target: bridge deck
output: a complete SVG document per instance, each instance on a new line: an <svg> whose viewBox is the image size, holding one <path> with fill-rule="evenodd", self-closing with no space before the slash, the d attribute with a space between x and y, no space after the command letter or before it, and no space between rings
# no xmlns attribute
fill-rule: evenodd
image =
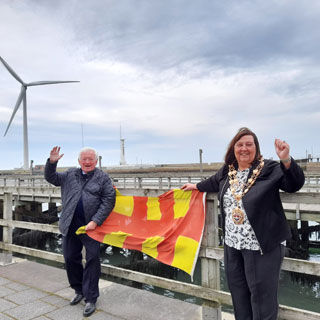
<svg viewBox="0 0 320 320"><path fill-rule="evenodd" d="M57 320L78 320L83 318L82 314L84 303L74 306L69 306L69 300L74 295L73 291L68 284L65 271L61 269L34 262L20 259L16 259L16 263L5 266L0 266L0 320L18 319L25 320L31 319L44 320L48 319ZM97 320L148 320L152 319L157 320L201 320L201 307L190 303L168 298L143 290L136 289L104 280L100 280L100 296L97 303L97 311L88 319ZM231 315L223 314L222 320L229 320L234 318Z"/></svg>

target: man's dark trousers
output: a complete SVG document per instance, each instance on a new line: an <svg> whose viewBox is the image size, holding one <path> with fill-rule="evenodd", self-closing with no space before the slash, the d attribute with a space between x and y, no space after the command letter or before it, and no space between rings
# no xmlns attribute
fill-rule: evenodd
<svg viewBox="0 0 320 320"><path fill-rule="evenodd" d="M62 247L68 279L71 287L74 289L76 293L83 294L86 302L93 302L95 303L99 295L99 291L98 284L101 273L100 254L100 243L94 240L85 234L79 235L75 234L74 230L69 230L67 236L63 236ZM82 249L84 245L86 252L86 261L85 266L83 269L82 258Z"/></svg>

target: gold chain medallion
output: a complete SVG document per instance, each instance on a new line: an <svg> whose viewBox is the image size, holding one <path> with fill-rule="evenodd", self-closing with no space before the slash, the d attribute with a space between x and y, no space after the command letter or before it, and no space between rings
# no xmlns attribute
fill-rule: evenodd
<svg viewBox="0 0 320 320"><path fill-rule="evenodd" d="M248 179L247 183L243 184L240 183L236 176L237 172L234 167L233 164L229 165L229 170L228 174L229 178L230 188L232 194L237 203L237 207L232 210L232 219L234 223L234 224L238 225L243 224L245 215L240 205L240 201L243 197L249 190L255 182L260 174L264 165L264 161L263 157L260 157L259 164L255 170L254 168L251 178ZM236 193L237 186L240 186L240 193Z"/></svg>
<svg viewBox="0 0 320 320"><path fill-rule="evenodd" d="M237 225L243 224L244 220L244 212L238 207L237 207L232 210L232 218L233 222Z"/></svg>

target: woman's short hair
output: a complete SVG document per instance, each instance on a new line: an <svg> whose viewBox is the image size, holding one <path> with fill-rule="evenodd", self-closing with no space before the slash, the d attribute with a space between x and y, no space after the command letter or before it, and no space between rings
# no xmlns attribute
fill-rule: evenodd
<svg viewBox="0 0 320 320"><path fill-rule="evenodd" d="M261 156L260 148L258 139L255 133L248 128L247 127L243 127L238 130L238 131L236 135L234 136L230 142L225 155L225 164L229 165L233 164L237 164L237 161L235 157L234 151L234 147L238 140L239 141L243 136L247 135L251 135L253 137L255 146L256 148L256 154L253 161L254 162L260 158Z"/></svg>
<svg viewBox="0 0 320 320"><path fill-rule="evenodd" d="M94 152L95 156L95 160L98 160L98 152L93 148L89 147L85 147L83 148L79 151L78 160L80 160L81 155L83 152L87 152L90 151Z"/></svg>

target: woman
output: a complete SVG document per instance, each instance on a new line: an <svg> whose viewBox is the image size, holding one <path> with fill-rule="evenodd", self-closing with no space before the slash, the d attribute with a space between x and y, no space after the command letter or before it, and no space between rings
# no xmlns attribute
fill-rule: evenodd
<svg viewBox="0 0 320 320"><path fill-rule="evenodd" d="M188 183L182 186L183 191L197 189L202 192L219 192L220 209L223 219L225 272L232 298L235 316L236 320L276 320L278 311L278 299L277 295L280 270L284 255L284 242L292 236L284 212L280 198L279 189L290 193L298 191L304 185L304 175L302 170L289 154L289 146L286 142L279 139L275 139L275 150L281 162L263 159L261 154L258 140L255 134L247 128L241 128L231 141L226 152L224 166L213 176L196 184Z"/></svg>

